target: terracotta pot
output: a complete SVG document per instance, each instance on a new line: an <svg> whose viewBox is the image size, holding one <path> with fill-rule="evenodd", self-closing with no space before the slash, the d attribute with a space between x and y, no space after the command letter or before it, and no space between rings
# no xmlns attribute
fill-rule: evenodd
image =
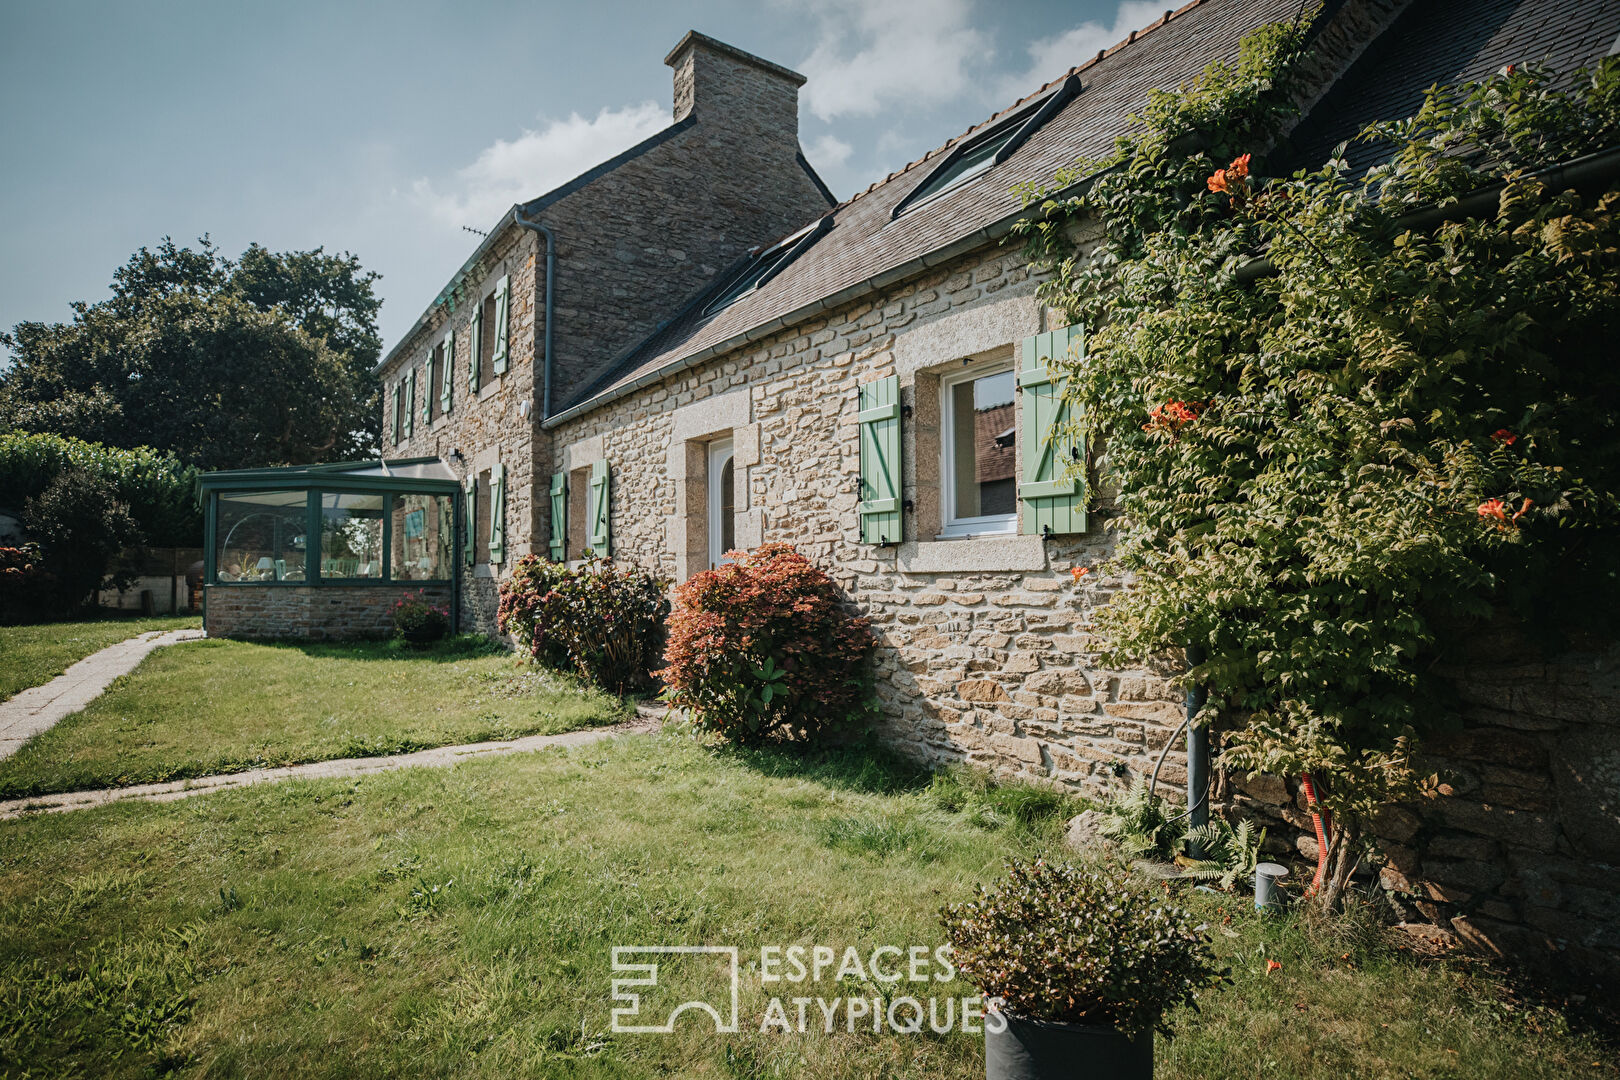
<svg viewBox="0 0 1620 1080"><path fill-rule="evenodd" d="M1153 1080L1153 1040L1151 1031L1134 1039L1111 1027L1042 1021L1001 1014L1006 1023L1005 1030L995 1032L997 1016L991 1014L985 1019L986 1080Z"/></svg>

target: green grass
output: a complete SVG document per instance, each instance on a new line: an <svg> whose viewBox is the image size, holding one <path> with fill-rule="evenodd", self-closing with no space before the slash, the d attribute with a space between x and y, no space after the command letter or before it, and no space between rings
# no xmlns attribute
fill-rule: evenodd
<svg viewBox="0 0 1620 1080"><path fill-rule="evenodd" d="M889 760L853 752L816 758L715 752L667 735L341 781L295 781L162 804L134 804L0 823L0 1075L328 1076L982 1078L981 1039L968 1035L759 1033L766 992L749 958L763 945L938 945L937 908L998 874L1003 857L1054 851L1070 804L1023 816L982 813L988 804L1030 805L1043 799L951 776L938 781ZM1613 1053L1546 1010L1521 1006L1492 978L1459 963L1424 962L1387 946L1360 921L1344 929L1256 916L1240 901L1197 893L1236 983L1206 1002L1201 1017L1177 1016L1183 1035L1159 1049L1161 1078L1526 1077L1614 1076ZM689 1018L668 1036L611 1033L610 949L617 944L738 944L744 957L740 1033L722 1036ZM813 996L870 995L872 986L828 980L772 992ZM961 984L939 984L924 993L967 993Z"/></svg>
<svg viewBox="0 0 1620 1080"><path fill-rule="evenodd" d="M8 699L22 690L47 683L80 659L109 646L151 630L168 630L200 627L200 618L193 616L167 616L151 618L118 617L94 620L0 627L0 701Z"/></svg>
<svg viewBox="0 0 1620 1080"><path fill-rule="evenodd" d="M158 650L85 709L37 736L0 764L0 798L20 798L55 792L163 781L308 761L402 753L435 746L572 730L618 722L628 716L618 699L584 687L574 678L534 668L481 638L466 635L427 651L412 651L393 641L332 644L265 644L220 640L199 641Z"/></svg>

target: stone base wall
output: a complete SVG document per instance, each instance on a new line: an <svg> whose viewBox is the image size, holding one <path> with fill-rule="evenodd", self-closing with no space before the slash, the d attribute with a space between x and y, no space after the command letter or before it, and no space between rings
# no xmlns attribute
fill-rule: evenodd
<svg viewBox="0 0 1620 1080"><path fill-rule="evenodd" d="M392 609L406 589L371 586L255 587L206 585L204 628L210 637L249 639L293 638L327 640L391 636L393 632ZM451 597L449 585L422 587L429 600L449 608Z"/></svg>
<svg viewBox="0 0 1620 1080"><path fill-rule="evenodd" d="M1519 958L1541 966L1620 975L1620 645L1592 646L1549 658L1511 631L1489 629L1468 637L1468 657L1447 672L1457 688L1464 723L1461 730L1429 738L1425 765L1442 779L1441 793L1433 802L1389 809L1375 822L1380 877L1410 921L1431 923L1444 937L1488 953ZM1233 804L1239 811L1270 825L1304 858L1314 861L1318 850L1297 781L1255 776L1233 778Z"/></svg>

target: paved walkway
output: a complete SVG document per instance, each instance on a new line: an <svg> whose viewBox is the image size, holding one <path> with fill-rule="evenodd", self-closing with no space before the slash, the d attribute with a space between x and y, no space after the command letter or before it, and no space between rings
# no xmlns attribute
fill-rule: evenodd
<svg viewBox="0 0 1620 1080"><path fill-rule="evenodd" d="M61 675L45 685L26 689L0 704L0 761L14 754L27 739L50 728L65 717L82 709L103 692L114 679L131 671L152 651L163 646L204 638L204 633L199 628L172 631L150 631L103 649L75 663Z"/></svg>
<svg viewBox="0 0 1620 1080"><path fill-rule="evenodd" d="M619 725L554 735L538 735L509 740L441 747L401 755L343 759L217 775L180 781L50 795L0 802L0 821L36 812L58 812L90 808L124 800L171 801L222 790L297 779L352 777L411 767L448 767L473 757L489 757L530 752L553 747L578 747L621 735L655 731L661 724L664 710L642 705L635 720Z"/></svg>

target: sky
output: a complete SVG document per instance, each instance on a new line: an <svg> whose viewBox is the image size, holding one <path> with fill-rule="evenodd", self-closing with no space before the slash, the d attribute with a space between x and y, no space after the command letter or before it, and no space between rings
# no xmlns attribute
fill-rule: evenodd
<svg viewBox="0 0 1620 1080"><path fill-rule="evenodd" d="M256 242L273 250L351 252L377 273L385 349L395 343L480 241L465 228L488 230L512 203L542 194L672 122L672 74L662 59L689 28L698 30L807 75L801 94L800 142L835 196L846 198L1162 15L1169 0L707 0L692 3L572 2L231 2L0 0L0 208L0 327L70 319L70 301L105 299L112 272L139 247L208 236L230 257Z"/></svg>

